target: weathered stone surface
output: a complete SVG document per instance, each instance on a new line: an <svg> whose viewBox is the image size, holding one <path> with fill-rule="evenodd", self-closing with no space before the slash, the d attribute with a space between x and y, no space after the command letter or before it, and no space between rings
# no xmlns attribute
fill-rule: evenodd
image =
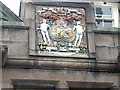
<svg viewBox="0 0 120 90"><path fill-rule="evenodd" d="M3 29L2 32L2 40L7 41L11 40L10 39L10 29L6 28L7 29Z"/></svg>
<svg viewBox="0 0 120 90"><path fill-rule="evenodd" d="M100 47L96 47L96 53L98 61L99 59L102 60L116 60L117 62L118 52L118 47L110 47L98 46Z"/></svg>
<svg viewBox="0 0 120 90"><path fill-rule="evenodd" d="M2 36L2 40L7 41L28 41L28 31L27 30L23 30L18 28L14 29L4 28L6 29L3 28Z"/></svg>
<svg viewBox="0 0 120 90"><path fill-rule="evenodd" d="M3 31L2 34L3 32L2 37L2 42L3 44L8 46L8 55L13 56L21 56L22 55L23 56L28 55L28 30L25 28L20 27L16 28L17 27L11 27L11 28L6 26L2 31Z"/></svg>
<svg viewBox="0 0 120 90"><path fill-rule="evenodd" d="M18 29L14 29L16 30L12 30L11 35L11 40L14 41L28 41L28 31L26 30Z"/></svg>
<svg viewBox="0 0 120 90"><path fill-rule="evenodd" d="M15 42L8 44L8 55L11 56L27 56L28 54L28 42L24 41L26 42L22 41L20 42Z"/></svg>
<svg viewBox="0 0 120 90"><path fill-rule="evenodd" d="M95 41L96 45L103 46L118 46L118 35L116 34L95 34Z"/></svg>
<svg viewBox="0 0 120 90"><path fill-rule="evenodd" d="M118 74L116 73L112 73L100 72L94 73L96 72L79 71L76 71L72 70L74 71L60 70L51 70L35 69L12 69L4 68L3 71L3 85L5 81L7 83L9 80L14 79L23 79L27 80L25 79L30 80L28 79L32 80L30 79L35 80L56 80L54 81L59 80L57 81L61 80L62 77L65 81L75 81L79 82L77 81L82 82L100 82L109 83L113 83L113 86L118 86Z"/></svg>
<svg viewBox="0 0 120 90"><path fill-rule="evenodd" d="M2 40L2 27L0 25L0 40Z"/></svg>
<svg viewBox="0 0 120 90"><path fill-rule="evenodd" d="M69 87L66 81L62 80L59 82L58 83L56 86L56 90L69 90Z"/></svg>

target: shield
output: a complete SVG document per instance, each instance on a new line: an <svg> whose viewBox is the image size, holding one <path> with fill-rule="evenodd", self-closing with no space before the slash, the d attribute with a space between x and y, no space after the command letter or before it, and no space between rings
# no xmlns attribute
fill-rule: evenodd
<svg viewBox="0 0 120 90"><path fill-rule="evenodd" d="M74 40L75 38L75 32L72 28L68 27L58 26L52 26L52 27L49 31L50 36L52 40L62 42L70 42Z"/></svg>

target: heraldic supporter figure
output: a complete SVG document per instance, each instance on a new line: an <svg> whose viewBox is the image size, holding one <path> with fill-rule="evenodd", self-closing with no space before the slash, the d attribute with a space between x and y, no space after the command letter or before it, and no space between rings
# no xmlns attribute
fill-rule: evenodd
<svg viewBox="0 0 120 90"><path fill-rule="evenodd" d="M49 44L50 45L51 44L49 35L48 30L49 28L50 30L50 26L47 24L45 18L40 26L40 28L43 40L45 44Z"/></svg>
<svg viewBox="0 0 120 90"><path fill-rule="evenodd" d="M76 36L74 44L74 46L80 46L83 35L83 33L85 29L84 27L84 30L80 22L78 21L76 26L74 26L73 30L75 31L76 29Z"/></svg>

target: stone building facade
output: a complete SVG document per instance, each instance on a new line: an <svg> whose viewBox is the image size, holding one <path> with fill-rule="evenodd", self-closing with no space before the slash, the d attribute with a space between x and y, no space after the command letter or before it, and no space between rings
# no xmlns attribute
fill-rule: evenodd
<svg viewBox="0 0 120 90"><path fill-rule="evenodd" d="M56 1L52 0L48 1L40 1L28 0L26 1L22 0L20 6L20 17L18 17L13 13L4 5L1 2L1 10L2 14L1 15L1 19L0 40L1 68L2 66L2 89L4 90L8 89L19 90L82 90L91 90L89 89L98 90L119 90L120 88L120 40L120 18L119 20L120 14L120 8L119 2L100 2L80 1L74 0L76 1L66 1L68 0L60 1ZM72 31L73 27L79 22L81 22L85 28L85 31L83 35L82 42L81 40L82 45L78 46L73 46L76 37L72 40L63 36L67 34L65 30L71 31L72 36L76 35L76 32ZM39 30L41 27L40 25L45 19L47 24L49 24L50 28L49 34L52 33L50 36L51 43L52 45L45 44L43 36ZM65 22L67 26L58 25L58 23L54 25L55 22L61 18L62 16L62 22ZM55 38L52 38L53 33L52 29L57 26L58 30L55 34ZM70 19L74 16L75 15L74 19ZM108 13L105 12L108 11ZM64 31L58 31L63 30Z"/></svg>

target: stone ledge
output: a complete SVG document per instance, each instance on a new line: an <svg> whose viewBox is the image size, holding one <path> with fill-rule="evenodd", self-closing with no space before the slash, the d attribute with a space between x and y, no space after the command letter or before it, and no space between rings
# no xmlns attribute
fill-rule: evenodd
<svg viewBox="0 0 120 90"><path fill-rule="evenodd" d="M1 21L0 24L2 27L3 28L11 28L9 29L13 28L17 28L22 29L29 30L29 26L24 25L24 23L22 22L13 22L5 21Z"/></svg>
<svg viewBox="0 0 120 90"><path fill-rule="evenodd" d="M20 59L13 60L9 58L5 63L5 67L21 68L37 68L52 69L70 69L79 70L83 70L98 71L111 71L116 72L118 69L117 63L112 63L100 62L100 61L98 62L94 60L82 60L82 59L78 61L68 61L70 60L66 61L61 60L63 61L43 61L42 59L40 60L37 59L33 60L26 60L22 59L24 60L18 60Z"/></svg>
<svg viewBox="0 0 120 90"><path fill-rule="evenodd" d="M114 34L112 33L117 34L120 32L120 28L113 28L115 27L111 28L112 27L107 28L103 27L104 28L98 28L93 30L94 33L105 34Z"/></svg>

